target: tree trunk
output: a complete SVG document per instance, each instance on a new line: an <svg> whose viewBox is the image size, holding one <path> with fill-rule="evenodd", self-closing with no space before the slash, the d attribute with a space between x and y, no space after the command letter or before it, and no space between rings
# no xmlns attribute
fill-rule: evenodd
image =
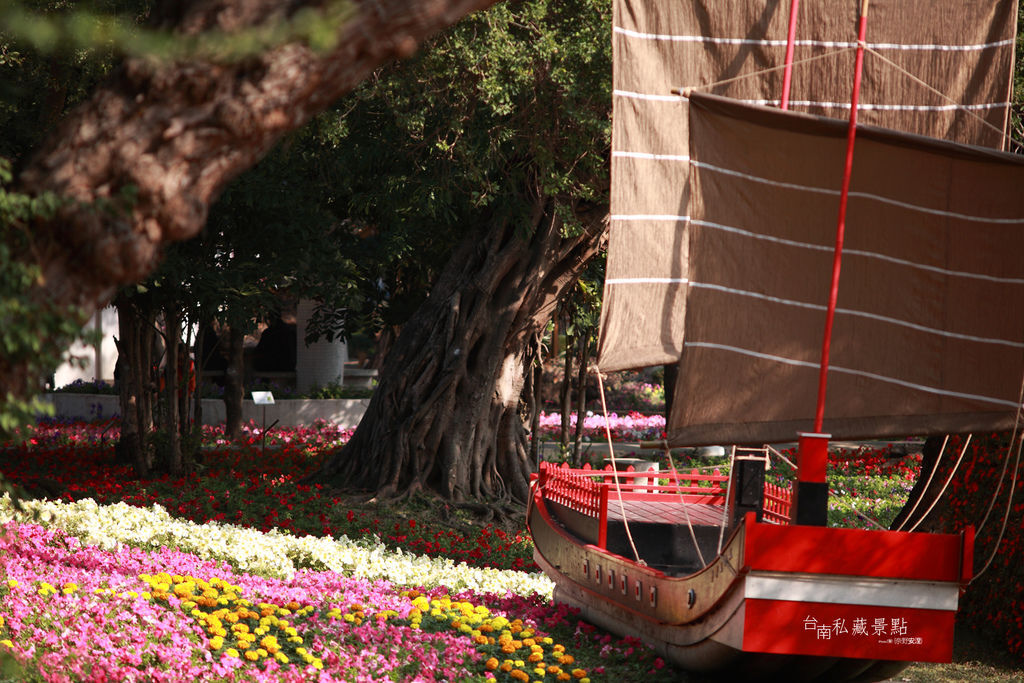
<svg viewBox="0 0 1024 683"><path fill-rule="evenodd" d="M542 410L543 382L543 358L541 338L539 334L534 336L534 349L532 353L533 361L528 377L529 383L527 390L528 412L530 423L529 431L530 435L530 444L529 457L532 467L536 468L539 464L539 448L541 439L539 434L540 414Z"/></svg>
<svg viewBox="0 0 1024 683"><path fill-rule="evenodd" d="M201 313L198 317L200 322L197 326L198 331L196 337L194 348L195 364L195 382L196 388L193 397L194 402L193 409L193 418L196 429L201 430L203 423L202 396L203 392L203 366L202 349L204 348L207 324Z"/></svg>
<svg viewBox="0 0 1024 683"><path fill-rule="evenodd" d="M217 63L200 54L191 59L131 58L118 68L96 92L63 119L24 167L15 189L33 196L51 193L68 200L51 220L32 223L32 250L20 256L43 270L29 296L70 313L76 307L83 322L126 284L141 281L156 268L164 244L194 237L204 225L210 205L229 181L256 163L287 133L300 127L387 62L413 54L424 39L456 22L463 15L489 6L494 0L378 0L350 5L351 13L337 24L331 49L319 49L302 40L268 48L252 57ZM322 10L322 1L234 0L212 1L160 2L151 14L155 23L179 37L271 27L297 15ZM0 378L13 397L34 393L38 379L25 362L5 360L0 354ZM53 339L53 348L62 349L69 340Z"/></svg>
<svg viewBox="0 0 1024 683"><path fill-rule="evenodd" d="M135 476L141 479L149 476L151 464L148 449L148 437L152 428L152 403L151 368L154 313L151 308L149 300L144 297L129 297L122 294L116 300L119 322L118 357L119 374L118 385L121 419L121 435L117 448L118 458L133 465Z"/></svg>
<svg viewBox="0 0 1024 683"><path fill-rule="evenodd" d="M181 362L179 358L180 347L180 313L171 306L165 309L165 341L166 345L165 384L163 395L165 414L165 424L162 425L168 439L167 468L172 475L179 475L182 471L182 461L179 404Z"/></svg>
<svg viewBox="0 0 1024 683"><path fill-rule="evenodd" d="M590 353L590 341L589 334L582 334L577 336L579 347L579 364L577 382L577 420L574 437L572 462L578 467L582 464L581 452L584 423L586 417L587 375Z"/></svg>
<svg viewBox="0 0 1024 683"><path fill-rule="evenodd" d="M244 334L241 327L235 323L228 327L227 333L228 343L228 363L225 375L225 382L223 399L225 404L225 437L229 440L236 440L241 437L242 423L242 409L244 394Z"/></svg>
<svg viewBox="0 0 1024 683"><path fill-rule="evenodd" d="M574 344L574 338L567 332L565 336L565 348L563 370L563 381L561 386L560 403L561 422L560 427L560 445L562 454L568 454L569 450L571 422L572 400L572 395L571 391ZM565 329L569 330L569 325L565 325Z"/></svg>
<svg viewBox="0 0 1024 683"><path fill-rule="evenodd" d="M524 238L522 226L506 222L492 225L485 235L472 235L461 244L440 275L427 301L405 325L388 358L368 409L349 443L328 460L317 478L354 488L374 491L381 499L429 488L448 499L527 500L531 467L519 405L525 369L531 366L536 348L529 341L542 331L564 289L573 283L583 265L597 250L604 228L603 215L581 216L587 229L577 237L562 237L562 225L545 202L535 202L532 236Z"/></svg>

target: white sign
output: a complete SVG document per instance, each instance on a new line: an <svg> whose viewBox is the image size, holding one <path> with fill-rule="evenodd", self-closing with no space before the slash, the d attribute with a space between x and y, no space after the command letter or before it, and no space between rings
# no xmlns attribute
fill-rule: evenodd
<svg viewBox="0 0 1024 683"><path fill-rule="evenodd" d="M272 392L268 391L252 391L252 398L255 405L270 405L274 404L274 398Z"/></svg>

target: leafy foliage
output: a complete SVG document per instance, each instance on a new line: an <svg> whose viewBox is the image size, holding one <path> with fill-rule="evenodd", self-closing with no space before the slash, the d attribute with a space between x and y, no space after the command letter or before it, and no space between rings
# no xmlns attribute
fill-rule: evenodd
<svg viewBox="0 0 1024 683"><path fill-rule="evenodd" d="M362 309L347 309L352 329L402 324L426 298L429 287L456 242L489 222L511 221L528 232L537 198L548 199L571 231L578 227L572 211L579 202L606 203L610 119L610 4L604 0L576 0L560 3L542 1L502 3L469 17L427 45L415 58L382 70L313 123L324 181L331 188L332 210L351 224L355 238L348 251L358 270Z"/></svg>
<svg viewBox="0 0 1024 683"><path fill-rule="evenodd" d="M32 285L41 275L39 268L22 256L32 253L31 226L33 219L51 217L59 205L59 199L49 195L31 197L7 190L11 179L11 165L6 159L0 159L0 358L0 371L5 366L26 363L32 376L26 381L41 383L41 379L59 363L59 347L53 340L70 340L78 333L77 311L56 306L49 302L37 300L29 296ZM4 393L0 395L0 438L7 437L20 428L32 422L37 414L46 412L47 408L38 398L25 399L17 398L7 382Z"/></svg>

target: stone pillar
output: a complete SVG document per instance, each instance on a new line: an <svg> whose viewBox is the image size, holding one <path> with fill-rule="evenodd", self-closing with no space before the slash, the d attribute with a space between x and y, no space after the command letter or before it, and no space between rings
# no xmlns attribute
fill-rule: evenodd
<svg viewBox="0 0 1024 683"><path fill-rule="evenodd" d="M301 395L314 387L322 387L333 383L342 384L344 377L344 366L348 359L347 344L343 339L330 342L323 339L307 346L305 340L307 326L316 306L315 302L308 300L300 300L297 308L296 321L296 389Z"/></svg>

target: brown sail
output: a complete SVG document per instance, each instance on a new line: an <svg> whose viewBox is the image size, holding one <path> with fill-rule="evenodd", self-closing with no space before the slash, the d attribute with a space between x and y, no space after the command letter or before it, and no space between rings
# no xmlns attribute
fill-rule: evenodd
<svg viewBox="0 0 1024 683"><path fill-rule="evenodd" d="M784 64L789 3L733 3L714 0L670 4L653 0L624 0L615 4L613 38L614 72L611 228L598 366L608 371L674 362L680 353L683 334L683 303L688 275L685 229L689 149L687 105L672 89L722 82L709 91L749 103L776 104L781 94L782 70L764 71ZM973 144L1002 148L1008 113L1017 4L1009 0L874 0L860 115L861 122ZM806 0L801 4L791 109L838 118L847 118L853 57L851 36L859 2L848 0ZM913 75L902 74L888 60Z"/></svg>
<svg viewBox="0 0 1024 683"><path fill-rule="evenodd" d="M1024 163L1024 157L871 127L858 127L839 295L832 341L824 430L837 438L962 432L1011 428L1024 374ZM738 103L713 96L694 94L690 101L691 168L689 250L690 257L685 340L669 436L674 443L785 442L812 428L847 126L840 121Z"/></svg>

